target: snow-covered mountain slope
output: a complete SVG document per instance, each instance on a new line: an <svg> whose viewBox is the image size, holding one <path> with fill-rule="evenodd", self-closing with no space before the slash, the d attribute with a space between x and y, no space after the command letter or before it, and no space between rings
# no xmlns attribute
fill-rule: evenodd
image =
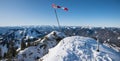
<svg viewBox="0 0 120 61"><path fill-rule="evenodd" d="M0 44L3 48L5 44L6 45L11 43L9 42L12 41L14 42L14 47L16 47L15 49L21 48L20 47L21 41L28 42L28 40L33 41L38 40L38 39L43 37L52 31L56 30L56 32L59 28L55 26L15 26L13 27L0 27ZM108 45L109 43L110 48L112 45L112 47L120 52L120 28L116 28L112 27L114 28L107 27L109 28L105 27L104 28L98 27L89 27L73 26L62 26L61 28L63 33L68 36L78 35L81 36L92 37L96 37L101 40L99 41L102 42L102 43L106 41L107 43ZM9 51L9 48L8 49Z"/></svg>
<svg viewBox="0 0 120 61"><path fill-rule="evenodd" d="M44 37L44 36L48 34L52 31L58 31L59 29L59 27L53 26L17 26L13 27L0 27L0 60L3 59L8 59L8 58L10 59L15 58L17 54L18 54L20 50L24 50L24 49L29 47L30 49L30 46L34 46L33 47L44 42L43 38L45 39L46 38L47 40L47 37ZM119 52L120 52L120 28L116 28L112 27L113 28L107 27L102 28L100 27L89 27L73 26L62 26L61 29L62 29L61 32L62 32L67 36L76 36L76 35L95 38L99 39L99 42L101 42L107 46L114 49L115 50ZM49 45L49 42L46 42L46 44L48 43ZM43 41L41 41L42 39Z"/></svg>
<svg viewBox="0 0 120 61"><path fill-rule="evenodd" d="M40 59L38 60L41 61L119 61L120 59L120 53L115 51L115 50L112 49L102 44L99 44L99 51L100 52L96 51L97 47L97 43L96 40L92 39L92 38L77 36L73 36L71 37L67 37L60 41L58 45L56 47L49 49L49 53L44 56Z"/></svg>
<svg viewBox="0 0 120 61"><path fill-rule="evenodd" d="M44 38L37 43L39 44L35 46L31 46L19 52L17 56L17 60L20 61L34 61L40 58L44 55L48 53L48 49L49 49L57 45L59 41L65 37L65 35L63 33L55 31L52 32L44 37Z"/></svg>

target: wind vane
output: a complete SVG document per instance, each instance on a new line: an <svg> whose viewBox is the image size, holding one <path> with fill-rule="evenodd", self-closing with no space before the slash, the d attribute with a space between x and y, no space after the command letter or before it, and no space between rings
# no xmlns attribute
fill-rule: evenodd
<svg viewBox="0 0 120 61"><path fill-rule="evenodd" d="M63 11L68 11L68 8L67 8L60 6L53 4L52 5L53 9L54 7L54 13L55 11L56 18L59 28L60 32L61 30L61 29L58 17L56 10L58 8L65 10Z"/></svg>

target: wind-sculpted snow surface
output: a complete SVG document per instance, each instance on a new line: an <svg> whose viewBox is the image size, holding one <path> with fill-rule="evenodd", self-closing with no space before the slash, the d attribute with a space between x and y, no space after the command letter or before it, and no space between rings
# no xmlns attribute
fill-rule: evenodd
<svg viewBox="0 0 120 61"><path fill-rule="evenodd" d="M46 36L40 41L38 45L29 47L19 52L17 56L17 60L20 61L34 61L40 58L46 54L48 53L48 49L49 49L57 45L59 41L65 37L65 35L63 33L55 31L52 32Z"/></svg>
<svg viewBox="0 0 120 61"><path fill-rule="evenodd" d="M44 56L40 59L38 60L41 61L119 61L120 59L120 53L119 53L112 49L104 45L100 44L99 45L100 51L98 52L96 51L97 47L97 43L96 40L92 39L92 38L77 36L73 36L71 37L67 37L60 41L58 45L56 47L49 49L49 53Z"/></svg>

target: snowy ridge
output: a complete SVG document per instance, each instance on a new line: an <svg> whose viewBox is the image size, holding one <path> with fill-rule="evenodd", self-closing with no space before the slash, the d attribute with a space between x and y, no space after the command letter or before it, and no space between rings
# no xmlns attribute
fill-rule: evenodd
<svg viewBox="0 0 120 61"><path fill-rule="evenodd" d="M100 44L100 50L98 53L96 50L97 43L96 40L92 39L92 38L77 36L71 36L73 37L69 37L65 38L59 42L59 43L56 47L49 49L49 53L45 55L45 56L38 60L41 61L41 60L44 61L119 61L120 59L120 53L119 53L112 49L104 45Z"/></svg>
<svg viewBox="0 0 120 61"><path fill-rule="evenodd" d="M40 58L44 55L48 53L48 49L49 49L57 45L57 44L61 39L65 37L65 35L63 33L55 31L52 32L46 36L39 42L37 43L40 43L36 46L32 46L25 49L19 52L17 56L17 60L20 61L34 61Z"/></svg>

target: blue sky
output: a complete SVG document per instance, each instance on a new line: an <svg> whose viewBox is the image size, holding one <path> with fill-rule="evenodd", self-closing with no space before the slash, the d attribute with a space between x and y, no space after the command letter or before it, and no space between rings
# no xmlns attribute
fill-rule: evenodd
<svg viewBox="0 0 120 61"><path fill-rule="evenodd" d="M59 19L61 25L74 26L93 26L98 27L102 26L111 27L120 27L120 0L0 0L0 26L11 26L28 25L57 25L57 23L53 8L51 6L52 3L54 3L61 6L67 7L70 10L67 12L61 9L57 9L57 11Z"/></svg>

